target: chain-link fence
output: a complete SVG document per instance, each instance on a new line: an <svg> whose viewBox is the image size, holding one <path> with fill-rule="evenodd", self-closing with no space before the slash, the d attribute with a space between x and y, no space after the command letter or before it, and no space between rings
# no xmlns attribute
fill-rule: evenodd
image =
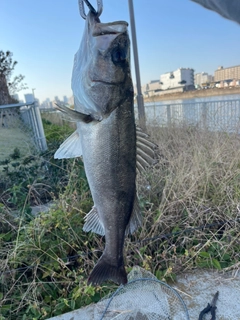
<svg viewBox="0 0 240 320"><path fill-rule="evenodd" d="M197 125L212 131L222 131L240 133L240 99L235 99L233 100L227 100L195 102L186 102L166 104L158 103L145 105L145 109L147 124L153 124L165 126L169 124L185 122L191 125Z"/></svg>
<svg viewBox="0 0 240 320"><path fill-rule="evenodd" d="M39 109L34 103L21 103L17 104L5 105L0 106L0 159L4 160L9 157L10 153L12 153L14 149L18 148L21 154L26 155L32 154L33 150L38 151L45 151L47 147L46 141Z"/></svg>
<svg viewBox="0 0 240 320"><path fill-rule="evenodd" d="M184 122L190 125L197 125L212 131L222 131L240 133L240 99L234 99L232 100L204 101L198 102L186 102L166 104L161 103L149 104L145 104L145 108L147 124L154 124L162 126ZM26 154L28 148L29 152L34 146L38 151L43 151L47 149L46 139L45 138L39 108L33 103L22 103L18 104L0 106L0 159L7 154L9 148L13 149L14 147L23 148ZM57 117L61 123L62 119L61 114L51 110L51 116ZM137 109L136 116L137 118Z"/></svg>

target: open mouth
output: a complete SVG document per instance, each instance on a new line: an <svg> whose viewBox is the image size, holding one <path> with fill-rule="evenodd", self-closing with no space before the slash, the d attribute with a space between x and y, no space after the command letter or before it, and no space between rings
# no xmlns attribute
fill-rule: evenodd
<svg viewBox="0 0 240 320"><path fill-rule="evenodd" d="M120 84L122 82L109 82L102 80L91 80L91 83L97 83L95 84L99 83L107 85L115 85L115 86Z"/></svg>
<svg viewBox="0 0 240 320"><path fill-rule="evenodd" d="M114 34L123 33L127 31L128 23L124 21L115 21L117 22L107 23L97 23L94 27L92 32L92 36L96 37L99 36L111 34Z"/></svg>

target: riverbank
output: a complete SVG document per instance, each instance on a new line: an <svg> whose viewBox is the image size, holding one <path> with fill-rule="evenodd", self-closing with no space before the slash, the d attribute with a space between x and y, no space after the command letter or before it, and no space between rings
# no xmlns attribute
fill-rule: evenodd
<svg viewBox="0 0 240 320"><path fill-rule="evenodd" d="M195 90L183 92L169 93L162 93L159 95L154 96L149 98L145 98L144 101L147 102L165 101L168 100L179 100L188 99L203 98L216 96L225 95L232 95L239 94L240 96L240 87L233 87L229 88L216 88L199 90Z"/></svg>

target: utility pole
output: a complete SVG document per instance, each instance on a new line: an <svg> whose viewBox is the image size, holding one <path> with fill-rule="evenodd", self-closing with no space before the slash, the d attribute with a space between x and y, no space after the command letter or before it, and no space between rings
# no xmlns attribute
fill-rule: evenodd
<svg viewBox="0 0 240 320"><path fill-rule="evenodd" d="M130 21L131 29L132 40L134 59L136 77L137 91L137 97L136 95L137 100L139 119L139 123L140 127L144 130L146 130L146 124L145 113L143 97L141 90L141 84L140 77L139 64L138 55L137 42L136 35L135 20L134 15L133 0L128 0L129 6Z"/></svg>

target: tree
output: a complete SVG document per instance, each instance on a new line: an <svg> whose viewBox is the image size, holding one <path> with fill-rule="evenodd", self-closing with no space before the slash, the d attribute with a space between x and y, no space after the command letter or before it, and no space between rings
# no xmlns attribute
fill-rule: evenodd
<svg viewBox="0 0 240 320"><path fill-rule="evenodd" d="M21 75L16 76L11 80L13 72L14 69L17 63L17 61L13 61L12 56L13 55L10 51L6 51L6 54L5 52L1 50L0 53L0 105L8 104L16 102L11 96L13 94L23 89L27 88L25 83L22 82L24 78L24 76L20 74Z"/></svg>

